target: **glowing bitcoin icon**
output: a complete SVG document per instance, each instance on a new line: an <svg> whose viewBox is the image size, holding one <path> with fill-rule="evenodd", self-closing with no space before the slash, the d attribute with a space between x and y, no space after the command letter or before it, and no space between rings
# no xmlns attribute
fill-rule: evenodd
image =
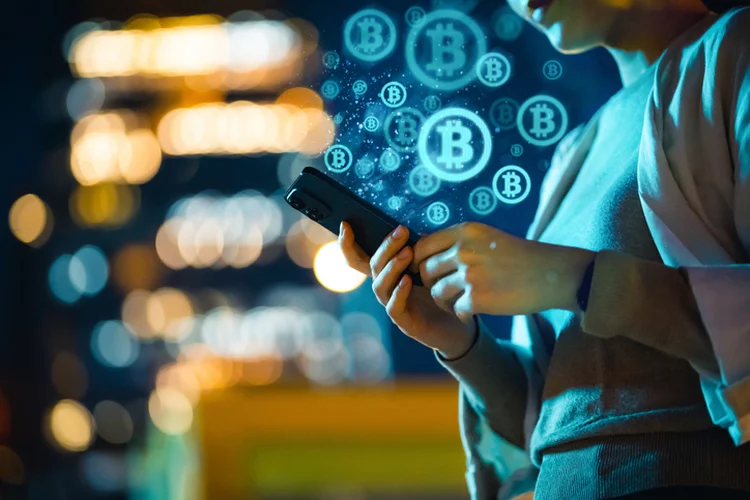
<svg viewBox="0 0 750 500"><path fill-rule="evenodd" d="M522 155L524 151L524 149L522 145L518 144L515 144L511 146L510 150L510 154L516 157L518 157Z"/></svg>
<svg viewBox="0 0 750 500"><path fill-rule="evenodd" d="M431 171L424 166L420 165L413 169L409 174L408 180L411 191L417 195L425 197L433 194L438 191L440 184L440 179L434 175Z"/></svg>
<svg viewBox="0 0 750 500"><path fill-rule="evenodd" d="M517 116L519 108L519 104L515 100L508 98L500 98L493 102L490 108L489 117L491 124L496 128L500 130L510 130L516 126Z"/></svg>
<svg viewBox="0 0 750 500"><path fill-rule="evenodd" d="M358 160L355 166L355 172L357 176L363 179L369 178L374 172L375 166L373 161L367 158L363 158Z"/></svg>
<svg viewBox="0 0 750 500"><path fill-rule="evenodd" d="M380 95L381 99L386 106L393 108L402 106L406 102L407 92L405 86L396 81L392 81L385 84L382 89Z"/></svg>
<svg viewBox="0 0 750 500"><path fill-rule="evenodd" d="M384 135L387 142L391 148L398 152L405 153L414 151L417 147L421 126L425 119L423 114L419 110L407 107L393 111L386 119L384 126Z"/></svg>
<svg viewBox="0 0 750 500"><path fill-rule="evenodd" d="M338 95L340 91L340 88L337 82L333 80L327 80L322 84L321 88L321 92L324 97L330 100L335 99Z"/></svg>
<svg viewBox="0 0 750 500"><path fill-rule="evenodd" d="M406 43L406 58L408 67L421 82L431 88L443 91L456 90L472 82L477 77L476 72L472 70L476 63L487 51L487 44L485 36L475 21L462 12L450 9L440 9L426 15L421 23L410 31Z"/></svg>
<svg viewBox="0 0 750 500"><path fill-rule="evenodd" d="M499 87L507 82L511 75L511 69L510 62L507 57L502 54L495 52L491 52L482 56L478 61L476 67L477 75L481 83L489 87Z"/></svg>
<svg viewBox="0 0 750 500"><path fill-rule="evenodd" d="M434 174L441 179L452 182L459 182L464 181L478 174L487 164L491 155L492 141L491 134L485 122L474 113L462 108L446 108L431 116L426 120L419 135L418 150L420 161ZM474 149L481 142L480 152Z"/></svg>
<svg viewBox="0 0 750 500"><path fill-rule="evenodd" d="M446 222L450 215L450 211L448 207L444 202L436 201L429 205L426 211L428 221L435 225L440 225Z"/></svg>
<svg viewBox="0 0 750 500"><path fill-rule="evenodd" d="M353 157L351 150L345 145L338 144L330 147L326 152L324 156L324 162L327 168L333 172L340 173L349 169L352 163Z"/></svg>
<svg viewBox="0 0 750 500"><path fill-rule="evenodd" d="M329 51L324 54L322 60L324 66L330 69L336 69L340 62L340 58L336 51Z"/></svg>
<svg viewBox="0 0 750 500"><path fill-rule="evenodd" d="M356 96L360 96L364 94L367 90L368 86L366 82L362 80L358 80L353 83L352 88L353 91Z"/></svg>
<svg viewBox="0 0 750 500"><path fill-rule="evenodd" d="M524 139L531 144L538 146L546 146L554 143L561 139L567 130L568 119L566 110L558 100L550 96L544 95L537 95L525 101L519 109L517 117L517 124L519 131ZM525 126L531 117L531 127Z"/></svg>
<svg viewBox="0 0 750 500"><path fill-rule="evenodd" d="M393 210L397 210L401 208L403 202L401 198L397 196L393 196L389 198L388 203L389 208Z"/></svg>
<svg viewBox="0 0 750 500"><path fill-rule="evenodd" d="M342 123L344 118L342 113L337 113L334 117L334 122L337 126L338 125Z"/></svg>
<svg viewBox="0 0 750 500"><path fill-rule="evenodd" d="M405 19L408 25L413 27L418 25L422 23L426 15L426 11L421 7L417 6L413 6L406 10Z"/></svg>
<svg viewBox="0 0 750 500"><path fill-rule="evenodd" d="M523 20L508 7L504 6L494 13L492 22L493 30L498 38L505 41L512 41L517 39L521 34L523 27Z"/></svg>
<svg viewBox="0 0 750 500"><path fill-rule="evenodd" d="M401 163L401 158L396 152L391 149L385 149L381 155L379 159L379 163L381 168L389 173L398 169Z"/></svg>
<svg viewBox="0 0 750 500"><path fill-rule="evenodd" d="M363 121L363 126L367 131L372 132L376 131L379 128L380 124L379 120L374 116L369 116Z"/></svg>
<svg viewBox="0 0 750 500"><path fill-rule="evenodd" d="M395 24L386 14L375 9L365 9L353 15L345 24L344 37L344 42L347 49L353 56L363 61L370 62L378 61L389 55L395 47L397 37Z"/></svg>
<svg viewBox="0 0 750 500"><path fill-rule="evenodd" d="M498 199L508 204L516 204L521 202L529 195L531 187L531 181L529 176L523 168L513 165L508 165L498 170L493 177L492 188L495 195ZM502 180L502 190L500 185Z"/></svg>
<svg viewBox="0 0 750 500"><path fill-rule="evenodd" d="M469 206L477 215L486 215L494 211L497 206L498 201L492 190L486 186L480 186L471 191L469 198Z"/></svg>
<svg viewBox="0 0 750 500"><path fill-rule="evenodd" d="M546 78L550 80L556 80L561 77L563 72L563 68L561 63L555 60L549 60L544 64L543 69L543 73Z"/></svg>
<svg viewBox="0 0 750 500"><path fill-rule="evenodd" d="M377 182L372 185L373 189L379 192L382 191L385 187L385 185L382 179L379 179Z"/></svg>
<svg viewBox="0 0 750 500"><path fill-rule="evenodd" d="M424 107L427 112L434 112L438 110L442 107L442 102L439 97L434 95L430 95L425 98L423 104Z"/></svg>

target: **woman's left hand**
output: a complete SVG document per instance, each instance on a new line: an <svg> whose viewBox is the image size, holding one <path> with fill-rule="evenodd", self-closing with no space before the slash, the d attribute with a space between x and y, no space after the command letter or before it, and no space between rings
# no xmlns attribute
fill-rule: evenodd
<svg viewBox="0 0 750 500"><path fill-rule="evenodd" d="M587 265L595 256L595 252L583 249L543 243L514 236L482 223L464 222L422 237L414 246L414 259L410 267L412 271L420 273L424 285L430 289L432 297L442 309L454 312L462 321L478 313L498 315L520 315L552 309L578 310L576 293Z"/></svg>

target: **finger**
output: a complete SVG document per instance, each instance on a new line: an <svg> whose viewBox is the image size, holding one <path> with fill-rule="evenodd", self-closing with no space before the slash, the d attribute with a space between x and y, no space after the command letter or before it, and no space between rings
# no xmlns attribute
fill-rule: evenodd
<svg viewBox="0 0 750 500"><path fill-rule="evenodd" d="M414 269L419 269L419 267L424 260L433 255L444 251L454 245L459 236L462 226L460 225L455 225L420 238L414 246L414 256L413 263Z"/></svg>
<svg viewBox="0 0 750 500"><path fill-rule="evenodd" d="M377 276L373 278L373 290L379 302L384 306L388 303L393 292L398 283L400 276L407 267L411 258L411 248L407 246L402 249L394 258L390 260L384 269Z"/></svg>
<svg viewBox="0 0 750 500"><path fill-rule="evenodd" d="M419 268L419 272L423 282L426 286L431 287L443 277L456 271L459 265L457 257L458 252L456 244L444 252L434 255L423 261Z"/></svg>
<svg viewBox="0 0 750 500"><path fill-rule="evenodd" d="M400 225L386 237L373 255L369 262L373 278L377 276L385 266L398 252L404 245L408 239L408 230L404 225ZM395 234L400 229L402 230L402 234Z"/></svg>
<svg viewBox="0 0 750 500"><path fill-rule="evenodd" d="M454 312L456 315L462 322L467 323L471 320L473 315L477 312L475 301L471 292L471 288L467 287L461 295L456 301L453 307Z"/></svg>
<svg viewBox="0 0 750 500"><path fill-rule="evenodd" d="M345 221L340 224L339 239L339 243L343 254L349 266L364 274L369 275L371 272L369 262L370 258L358 244L354 240L354 235L350 225Z"/></svg>
<svg viewBox="0 0 750 500"><path fill-rule="evenodd" d="M462 273L454 272L440 279L430 288L430 292L437 305L446 311L453 312L455 303L464 292L467 285Z"/></svg>
<svg viewBox="0 0 750 500"><path fill-rule="evenodd" d="M385 307L389 316L396 325L405 333L410 329L409 317L406 308L407 302L412 286L411 276L403 275Z"/></svg>

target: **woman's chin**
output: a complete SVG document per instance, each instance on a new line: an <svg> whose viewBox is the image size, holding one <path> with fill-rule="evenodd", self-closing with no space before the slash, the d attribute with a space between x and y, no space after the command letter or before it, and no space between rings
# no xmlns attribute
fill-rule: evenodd
<svg viewBox="0 0 750 500"><path fill-rule="evenodd" d="M587 51L597 46L596 44L584 39L584 37L576 36L563 28L562 23L557 22L545 30L545 33L552 46L559 52L563 54L575 54Z"/></svg>

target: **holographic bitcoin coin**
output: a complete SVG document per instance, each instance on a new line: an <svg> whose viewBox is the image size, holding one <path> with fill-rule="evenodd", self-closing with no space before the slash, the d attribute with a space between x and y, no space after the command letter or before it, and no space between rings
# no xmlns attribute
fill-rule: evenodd
<svg viewBox="0 0 750 500"><path fill-rule="evenodd" d="M382 89L380 95L382 102L389 107L394 108L402 106L406 102L407 92L405 86L397 81L392 81L385 84Z"/></svg>
<svg viewBox="0 0 750 500"><path fill-rule="evenodd" d="M391 148L400 153L408 153L414 151L417 147L420 129L425 119L424 115L418 109L406 107L407 108L400 108L391 112L386 119L383 127L385 139Z"/></svg>
<svg viewBox="0 0 750 500"><path fill-rule="evenodd" d="M508 204L516 204L526 199L530 192L531 186L531 181L529 176L523 168L515 165L508 165L498 170L493 177L492 188L495 195L498 199Z"/></svg>
<svg viewBox="0 0 750 500"><path fill-rule="evenodd" d="M340 173L349 169L353 160L353 156L351 151L347 146L340 144L336 144L329 148L324 155L324 163L328 169L336 173Z"/></svg>
<svg viewBox="0 0 750 500"><path fill-rule="evenodd" d="M392 53L395 47L397 36L395 24L391 18L382 12L375 9L365 9L356 13L346 22L344 30L344 44L348 52L357 59L368 62L379 61Z"/></svg>
<svg viewBox="0 0 750 500"><path fill-rule="evenodd" d="M568 121L567 112L560 101L548 95L538 95L530 98L521 105L517 115L517 127L523 138L531 144L538 146L545 146L550 145L560 140L567 130Z"/></svg>

